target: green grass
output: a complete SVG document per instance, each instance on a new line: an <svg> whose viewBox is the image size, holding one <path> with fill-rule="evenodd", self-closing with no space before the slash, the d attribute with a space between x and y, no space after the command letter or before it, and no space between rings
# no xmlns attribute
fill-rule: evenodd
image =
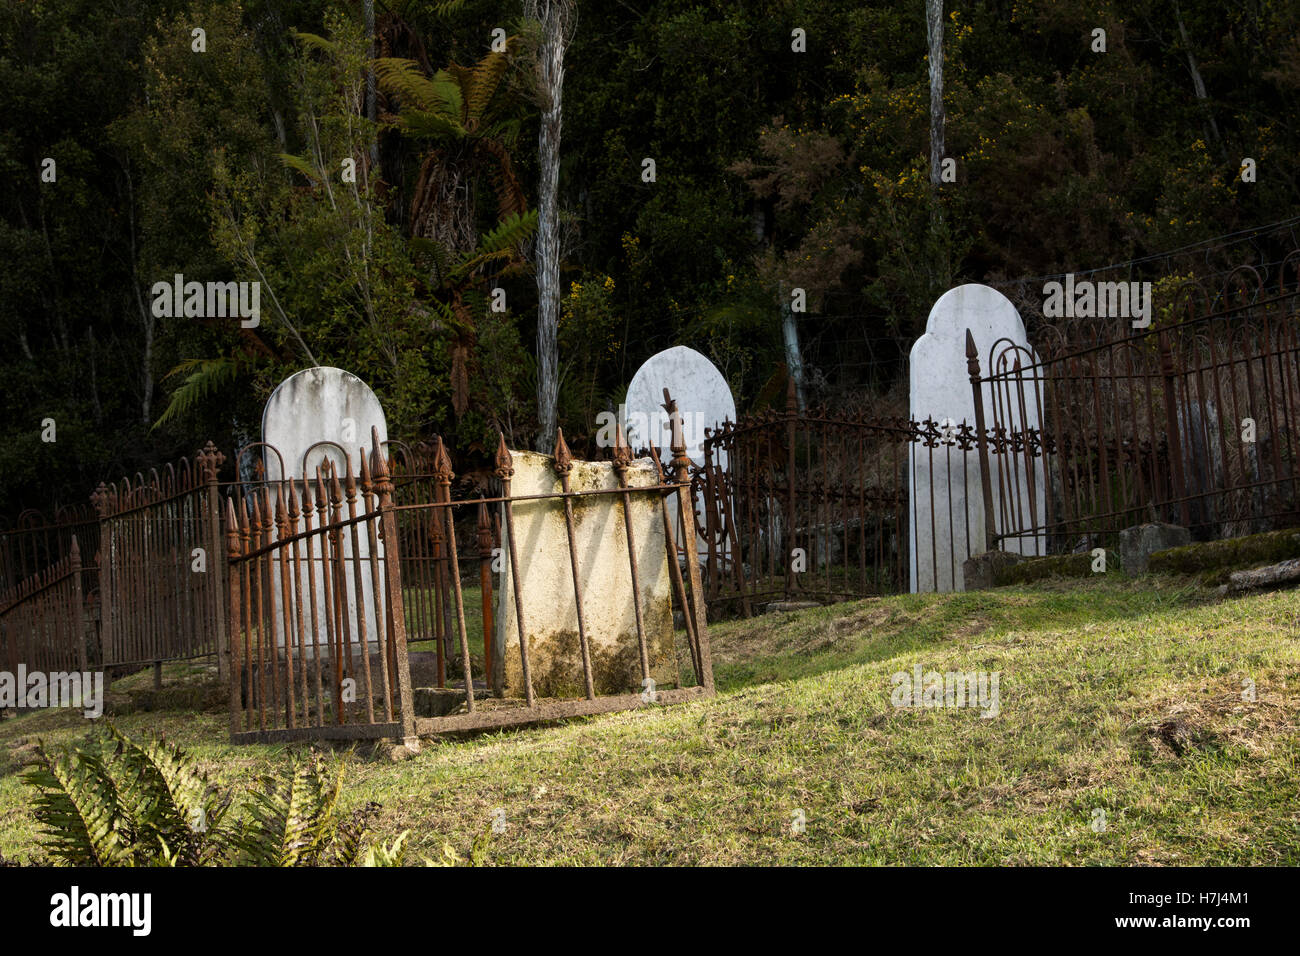
<svg viewBox="0 0 1300 956"><path fill-rule="evenodd" d="M1287 592L1220 601L1208 590L1163 578L1137 584L1109 577L965 594L890 597L711 626L720 694L698 704L570 721L565 724L426 744L418 756L396 763L368 745L345 753L348 808L373 799L383 804L375 836L386 840L408 827L415 856L436 854L446 840L464 854L501 808L507 830L492 835L487 858L497 864L1300 864L1300 592ZM193 750L218 778L238 787L254 773L283 770L302 747L228 746L223 712L137 712L115 720L128 735L159 732ZM64 712L44 712L0 723L0 854L30 860L38 849L19 768L36 736L63 742L85 732L85 723ZM1001 714L988 720L972 709L900 710L890 705L890 675L919 663L925 670L1000 670ZM1100 834L1089 827L1096 809L1106 810L1107 826ZM1255 681L1256 700L1242 700L1244 678ZM790 826L799 810L807 821L803 834Z"/></svg>
<svg viewBox="0 0 1300 956"><path fill-rule="evenodd" d="M433 635L437 609L433 588L408 587L402 588L410 651L436 651ZM471 656L476 663L476 672L481 670L484 643L481 592L479 587L466 584L462 588L462 603L466 625L466 632ZM448 601L450 626L456 660L459 660L459 634L454 597Z"/></svg>

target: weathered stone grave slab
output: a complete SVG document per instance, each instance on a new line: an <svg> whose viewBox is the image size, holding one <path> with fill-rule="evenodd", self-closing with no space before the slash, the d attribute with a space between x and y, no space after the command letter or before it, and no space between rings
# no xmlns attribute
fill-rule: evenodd
<svg viewBox="0 0 1300 956"><path fill-rule="evenodd" d="M966 356L966 333L969 328L979 351L982 375L987 377L990 349L1002 339L1029 350L1023 322L1013 304L995 289L979 284L964 284L948 291L936 301L927 320L926 332L915 342L910 355L910 413L913 420L975 424L974 402ZM964 590L963 561L985 549L986 521L997 519L985 514L978 452L941 444L934 450L932 469L927 448L914 443L909 456L908 488L912 497L909 521L910 584L911 592ZM990 455L994 505L997 510L1002 482L1008 483L1008 505L1037 525L1043 523L1044 471L1042 459L1036 459L1032 473L1020 459L1018 473L997 467L996 456ZM1045 535L1003 541L1002 550L1029 555L1045 554ZM1004 416L1004 423L1019 427L1038 427L1038 412L1032 383L1026 383L1026 418ZM984 398L987 421L991 424L992 394L986 383ZM1025 361L1037 361L1031 349ZM1037 493L1030 494L1030 481Z"/></svg>
<svg viewBox="0 0 1300 956"><path fill-rule="evenodd" d="M265 405L262 426L263 440L280 453L263 448L267 480L276 481L284 477L314 479L317 466L328 460L336 465L341 482L349 459L354 475L359 476L362 455L370 452L373 428L377 428L380 442L387 441L386 419L382 407L371 389L355 374L333 367L314 367L291 375L278 385ZM364 526L358 526L356 553L361 563L354 562L351 535L342 535L347 564L347 613L354 647L359 647L359 627L364 624L368 646L375 653L378 633L373 582L367 561L371 549ZM284 647L283 621L278 602L282 597L278 564L273 567L272 599L278 645ZM315 558L317 607L326 607L323 557ZM359 617L354 579L359 566L364 613ZM326 622L318 620L318 639L323 645L328 643ZM384 544L378 543L378 555L382 560ZM358 491L358 509L363 507Z"/></svg>
<svg viewBox="0 0 1300 956"><path fill-rule="evenodd" d="M657 496L634 493L629 497L641 594L634 595L620 494L573 499L575 542L582 592L585 629L591 651L594 688L599 695L643 690L634 601L640 602L652 678L657 686L676 686L680 679L674 649L671 589L661 508ZM582 697L584 688L575 598L562 498L514 502L513 511L523 609L533 687L537 696ZM508 696L524 696L512 576L515 572L506 546L495 617L495 664ZM551 456L525 451L513 451L512 496L558 494L563 490ZM573 462L570 487L575 492L619 487L611 462ZM627 471L629 487L655 486L659 480L651 459L634 459Z"/></svg>

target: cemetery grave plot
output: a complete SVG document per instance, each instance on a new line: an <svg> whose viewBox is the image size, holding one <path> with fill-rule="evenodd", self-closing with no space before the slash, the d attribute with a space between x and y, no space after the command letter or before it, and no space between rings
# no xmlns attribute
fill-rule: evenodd
<svg viewBox="0 0 1300 956"><path fill-rule="evenodd" d="M71 511L47 526L27 518L5 536L1 565L10 578L86 534L76 574L66 564L27 578L0 603L4 635L35 631L33 608L71 608L74 577L86 612L44 631L39 652L125 672L181 659L212 659L231 688L231 731L241 740L374 735L402 737L683 700L711 692L704 608L720 615L902 591L962 589L961 563L983 549L1065 554L1152 519L1184 525L1201 540L1292 526L1300 517L1296 307L1300 292L1300 256L1291 254L1276 289L1251 269L1240 270L1213 296L1194 286L1181 290L1171 319L1137 331L1121 322L1038 323L1027 333L1014 306L993 289L967 284L941 296L913 353L912 417L875 418L800 406L790 378L784 410L739 416L716 368L690 349L672 349L646 363L694 395L685 411L669 398L657 417L644 410L643 382L620 412L609 462L574 462L561 436L552 457L498 450L493 485L453 496L450 453L438 440L421 452L384 438L384 413L362 382L339 369L313 369L287 380L268 403L264 437L232 455L233 481L221 473L227 459L210 444L192 460L96 491L96 521ZM656 433L667 418L673 457L665 466L656 447L634 462L622 421ZM20 636L5 638L5 656L28 655ZM322 406L331 431L303 427ZM360 427L369 428L369 452L353 455Z"/></svg>
<svg viewBox="0 0 1300 956"><path fill-rule="evenodd" d="M620 432L610 463L574 462L560 434L554 457L509 452L501 438L496 461L500 495L453 501L450 456L437 442L432 467L433 500L394 504L392 480L376 427L358 484L346 462L344 481L328 461L318 466L315 482L266 482L251 495L228 502L231 629L231 734L236 742L388 736L411 740L420 735L523 723L694 699L713 693L697 561L688 548L685 571L676 562L675 521L694 534L689 507L670 512L669 495L688 485L689 462L674 401L666 395L674 452L672 481L657 455L634 462ZM471 654L457 511L471 516L479 571L483 657L477 675ZM408 640L432 640L435 649L416 661L415 675L437 679L437 688L414 685ZM673 604L684 611L689 682L677 657ZM442 545L434 555L402 553L413 540L432 542L434 528ZM434 606L432 614L410 616L404 603L409 595ZM413 557L424 575L412 590L402 584ZM498 509L505 548L498 546L488 508ZM432 624L431 632L411 633L411 620ZM503 561L499 582L490 569L499 554ZM524 486L514 487L517 459Z"/></svg>

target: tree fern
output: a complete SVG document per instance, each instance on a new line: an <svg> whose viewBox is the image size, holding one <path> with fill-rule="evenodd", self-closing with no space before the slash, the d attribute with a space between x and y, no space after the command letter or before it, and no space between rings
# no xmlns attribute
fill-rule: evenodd
<svg viewBox="0 0 1300 956"><path fill-rule="evenodd" d="M314 183L319 184L322 180L318 170L305 158L293 154L281 153L278 157L286 166L302 174Z"/></svg>
<svg viewBox="0 0 1300 956"><path fill-rule="evenodd" d="M439 71L432 77L426 76L416 61L400 58L376 58L373 64L381 88L388 94L396 94L402 98L402 114L397 115L397 124L401 125L403 115L409 112L430 113L450 122L463 134L464 98L461 84L446 71Z"/></svg>
<svg viewBox="0 0 1300 956"><path fill-rule="evenodd" d="M325 38L313 33L291 29L290 33L293 38L304 45L315 49L331 56L336 56L338 52L337 44Z"/></svg>

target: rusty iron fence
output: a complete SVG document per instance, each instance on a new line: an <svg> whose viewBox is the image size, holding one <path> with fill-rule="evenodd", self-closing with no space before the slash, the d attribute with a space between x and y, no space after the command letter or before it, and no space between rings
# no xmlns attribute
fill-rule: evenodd
<svg viewBox="0 0 1300 956"><path fill-rule="evenodd" d="M220 636L224 630L224 565L218 473L225 457L211 442L194 457L135 478L99 486L92 499L99 516L100 659L103 666L124 669L173 661L216 656Z"/></svg>
<svg viewBox="0 0 1300 956"><path fill-rule="evenodd" d="M655 448L635 462L620 430L605 486L572 485L571 473L589 477L594 463L575 462L560 435L546 492L521 494L513 486L514 460L501 438L491 482L455 492L451 456L440 440L419 451L374 436L355 473L350 454L327 455L312 478L268 478L264 459L279 452L258 442L244 448L230 461L209 442L194 458L98 488L92 498L96 519L86 525L97 542L95 561L82 563L78 536L67 534L68 552L9 591L0 604L0 660L15 666L90 665L123 673L153 664L157 683L162 662L211 658L228 689L230 732L236 742L329 738L399 738L519 724L697 699L714 692L698 551L676 544L698 539L688 490L692 479L680 413L665 392L672 429L672 462L664 464ZM579 677L572 688L539 674L533 601L520 586L520 575L537 555L515 539L520 509L533 521L541 508L566 529L565 577L572 589L573 621L549 622L576 641L546 651ZM611 571L607 556L595 563L577 542L595 507L621 530L632 603L613 668L592 641L610 601L599 582ZM651 628L684 656L665 681L647 644ZM636 537L648 527L654 568L641 567ZM99 603L87 606L87 577L98 574ZM522 669L521 682L508 675L507 657ZM654 586L654 622L642 617ZM22 530L47 527L30 520Z"/></svg>
<svg viewBox="0 0 1300 956"><path fill-rule="evenodd" d="M353 476L349 458L344 482L330 461L318 467L314 481L290 478L276 482L274 495L266 485L226 500L229 632L225 647L230 685L230 731L234 742L342 737L411 737L415 733L400 575L392 554L397 536L387 462L376 438L370 455L362 457L360 482Z"/></svg>
<svg viewBox="0 0 1300 956"><path fill-rule="evenodd" d="M413 449L401 443L390 443L390 470L393 477L401 569L409 639L418 646L426 644L433 649L436 687L446 687L450 663L456 658L456 628L452 576L453 562L445 523L437 513L420 505L444 500L443 476L450 474L450 461L439 460L448 454L439 436L435 435L429 448ZM494 621L494 558L500 554L500 521L488 510L486 497L480 492L476 509L462 508L456 518L455 541L468 548L454 558L456 566L477 571L479 596L477 611L482 624L482 672L492 672L493 648L490 636ZM446 498L451 497L451 477L447 477Z"/></svg>
<svg viewBox="0 0 1300 956"><path fill-rule="evenodd" d="M88 503L84 505L59 508L50 519L36 509L28 509L19 514L11 527L4 527L6 521L0 516L0 593L7 591L67 557L72 537L76 536L82 554L92 559L98 550L99 522L93 507ZM88 583L88 590L94 590L94 567L91 561L82 571L93 578Z"/></svg>
<svg viewBox="0 0 1300 956"><path fill-rule="evenodd" d="M86 671L89 665L98 663L91 651L83 592L83 569L77 537L70 538L67 555L49 567L0 595L0 662L12 676L18 674L20 665L29 671L56 672Z"/></svg>
<svg viewBox="0 0 1300 956"><path fill-rule="evenodd" d="M710 609L720 614L750 614L771 603L805 601L825 603L903 591L943 589L963 560L982 548L962 489L979 481L976 430L966 423L840 414L821 406L800 411L791 385L783 413L771 409L706 431L703 466L692 476L704 558L704 575Z"/></svg>
<svg viewBox="0 0 1300 956"><path fill-rule="evenodd" d="M393 491L399 547L395 550L400 567L408 642L415 645L417 654L434 654L433 686L446 687L450 664L456 657L454 616L447 537L443 523L417 505L441 500L437 459L444 444L436 434L431 441L416 449L396 439L381 442ZM263 496L273 505L278 495L295 495L301 503L305 498L299 476L296 484L268 477L271 462L280 463L279 475L285 472L281 451L266 442L255 442L241 448L236 458L238 479L222 492L232 499L243 499L243 507L248 510ZM489 515L485 498L472 524L460 516L456 539L476 545L476 553L458 556L462 565L479 568L479 615L489 631L492 627L494 575L491 566L500 546L499 521ZM321 462L321 476L327 492L337 478L343 515L353 519L365 511L364 488L358 484L356 460L371 469L373 454L353 455L335 442L319 442L294 464L294 472L311 474L310 457L314 448L326 446ZM481 646L486 668L491 670L492 648L489 641Z"/></svg>
<svg viewBox="0 0 1300 956"><path fill-rule="evenodd" d="M1202 541L1300 524L1300 254L1291 254L1274 287L1253 267L1238 268L1217 292L1189 282L1177 290L1165 316L1146 329L1134 330L1128 320L1072 320L1055 326L1040 324L1028 348L1003 340L980 357L968 339L968 357L977 411L988 416L990 427L980 450L986 509L996 517L989 523L988 547L1014 548L1031 541L1053 554L1114 545L1116 534L1127 526L1158 520L1186 526Z"/></svg>
<svg viewBox="0 0 1300 956"><path fill-rule="evenodd" d="M629 486L630 451L620 433L614 456L615 488L573 490L568 480L575 463L560 434L552 464L562 489L552 494L513 494L514 462L502 436L496 456L494 495L455 498L450 455L439 440L423 463L385 454L376 434L356 478L345 460L342 477L332 461L319 465L314 480L291 479L244 489L226 502L229 637L230 731L235 743L324 738L401 738L515 725L699 698L714 692L698 563L688 548L685 572L678 565L672 528L680 520L694 539L694 515L687 503L676 516L669 513L668 497L690 483L680 416L669 398L674 423L672 479L652 449L656 478L652 486ZM539 652L518 577L520 550L514 532L517 505L544 503L563 512L575 609L572 665L582 688L570 696L536 686L530 656ZM610 494L619 502L630 565L641 690L601 686L586 629L592 598L583 585L597 568L583 567L575 539L575 511ZM650 676L631 510L633 500L658 500L673 602L681 613L694 683L662 688L644 683ZM506 682L504 633L494 609L498 598L516 633L521 680L514 693ZM427 680L430 699L453 700L447 713L417 698L415 676ZM467 595L478 580L479 620L468 614ZM409 500L397 503L394 472L403 473ZM502 548L489 509L500 514ZM496 583L503 573L511 579L505 595ZM427 641L432 651L412 650ZM409 491L423 483L426 495Z"/></svg>

